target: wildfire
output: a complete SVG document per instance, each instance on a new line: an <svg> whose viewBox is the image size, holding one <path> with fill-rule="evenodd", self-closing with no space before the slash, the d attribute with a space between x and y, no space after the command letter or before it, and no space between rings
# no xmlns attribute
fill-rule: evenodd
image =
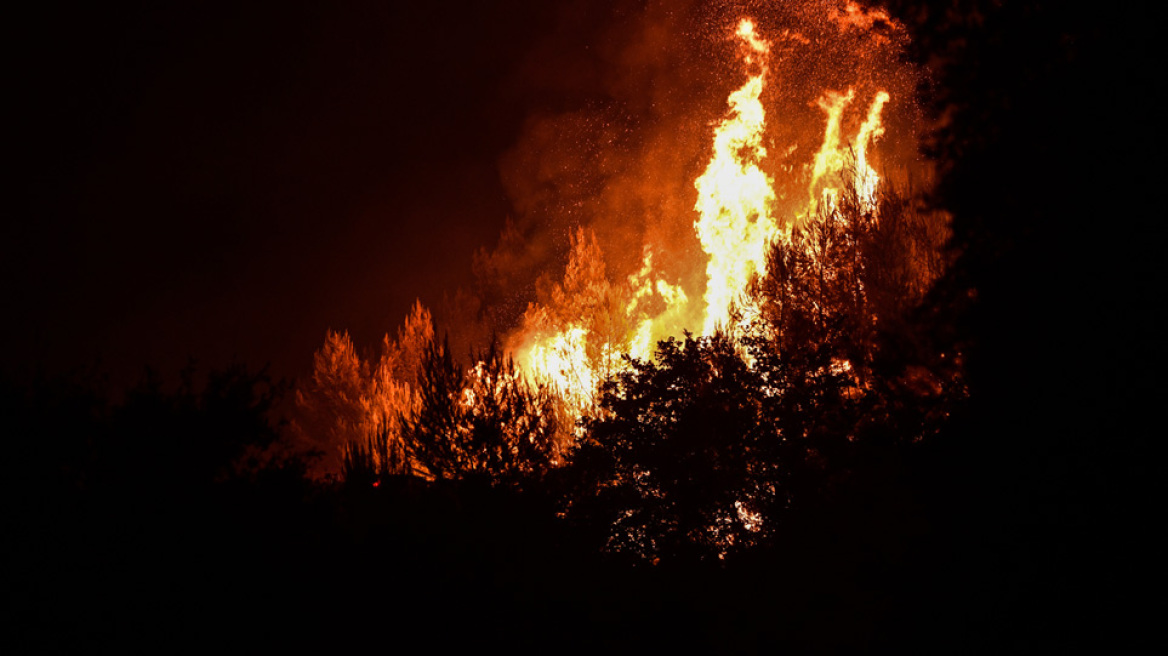
<svg viewBox="0 0 1168 656"><path fill-rule="evenodd" d="M589 333L582 325L572 324L565 330L555 333L548 338L536 340L522 358L526 363L525 370L536 379L548 382L558 390L562 399L572 407L583 408L590 403L593 391L601 379L600 374L586 350ZM605 349L604 364L615 365L612 349Z"/></svg>
<svg viewBox="0 0 1168 656"><path fill-rule="evenodd" d="M669 200L653 224L647 220L642 244L602 244L593 230L583 226L571 231L568 262L561 280L540 283L537 301L529 304L518 326L507 335L502 346L511 355L521 378L550 388L567 420L593 411L600 383L629 368L629 358L651 360L658 342L689 331L705 337L720 329L735 333L734 318L751 316L750 281L767 274L767 254L775 240L790 244L793 233L808 222L842 215L838 210L843 188L854 191L861 210L875 219L882 176L876 163L896 159L877 149L886 131L883 117L897 93L911 94L912 75L895 68L901 28L883 12L833 0L808 1L783 7L772 15L737 20L726 36L734 45L738 74L746 79L727 95L724 114L715 120L687 113L685 124L713 126L701 139L710 145L700 173L689 169L693 185L665 186L695 195L679 203ZM371 392L348 394L361 400L394 396L377 415L379 430L418 403L417 381L410 378L417 357L411 356L389 368L378 369L384 384ZM639 269L610 276L605 257L619 258L626 267L640 246ZM653 226L692 227L690 235ZM473 406L475 392L467 388L462 401Z"/></svg>
<svg viewBox="0 0 1168 656"><path fill-rule="evenodd" d="M763 96L770 74L772 44L761 36L753 19L740 19L733 33L747 80L729 95L727 114L714 127L711 158L694 184L697 194L693 227L704 257L693 265L705 268L705 290L697 294L662 276L654 267L652 247L645 245L642 268L620 284L609 285L603 278L603 251L585 234L575 236L565 281L550 303L532 305L511 344L521 369L534 379L552 385L578 416L592 404L599 382L626 367L622 353L641 359L651 358L656 341L688 329L707 336L722 328L734 330L730 323L733 309L746 310L751 304L746 291L753 277L766 275L766 252L775 239L788 239L795 225L826 210L827 215L837 208L840 179L849 174L864 206L873 211L880 178L872 162L873 146L885 132L880 115L892 96L885 90L875 91L863 122L849 136L845 130L847 112L858 96L856 87L823 90L815 105L825 114L819 148L811 161L801 167L786 166L796 177L805 175L806 201L796 205L792 219L781 223L776 216L776 184L767 170L767 116ZM830 16L840 31L867 30L887 16L879 12L865 13L850 1L842 12ZM803 35L787 30L782 35L788 42L806 48L810 42ZM580 272L589 272L595 279L581 281Z"/></svg>
<svg viewBox="0 0 1168 656"><path fill-rule="evenodd" d="M765 130L765 112L760 98L765 82L770 44L758 36L753 20L741 20L734 34L741 41L742 58L755 72L729 98L730 113L715 129L713 154L705 171L694 183L699 196L695 208L700 217L693 225L707 258L707 278L700 334L708 335L727 322L732 307L746 303L744 292L752 276L765 274L766 249L780 231L771 210L775 196L772 179L759 167L767 152L762 143ZM681 286L659 276L653 268L652 250L646 247L641 270L628 278L624 286L625 306L616 313L624 330L607 336L577 320L556 322L552 308L534 307L527 313L517 360L529 375L558 389L565 402L579 413L590 405L600 381L623 368L622 352L641 359L651 358L654 341L687 327L679 322L689 314L690 297ZM570 272L586 269L582 258L600 259L599 251L586 246L584 236L574 239ZM577 291L603 297L594 283ZM604 307L604 299L594 298L584 304L593 308ZM654 314L649 308L654 299L665 308Z"/></svg>

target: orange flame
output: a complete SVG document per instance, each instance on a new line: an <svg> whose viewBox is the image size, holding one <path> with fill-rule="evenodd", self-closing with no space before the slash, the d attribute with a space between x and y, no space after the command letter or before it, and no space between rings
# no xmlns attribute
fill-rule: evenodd
<svg viewBox="0 0 1168 656"><path fill-rule="evenodd" d="M778 227L770 211L775 197L772 179L758 166L767 153L761 142L765 129L765 113L760 98L767 70L764 62L762 70L729 96L731 114L719 124L714 137L714 154L704 173L695 182L699 197L695 208L701 217L694 225L703 248L709 257L707 268L706 306L702 334L708 335L728 322L731 307L744 301L743 291L753 275L766 275L766 249L777 233ZM770 45L756 36L752 20L742 20L736 33L744 42L747 63L764 58Z"/></svg>

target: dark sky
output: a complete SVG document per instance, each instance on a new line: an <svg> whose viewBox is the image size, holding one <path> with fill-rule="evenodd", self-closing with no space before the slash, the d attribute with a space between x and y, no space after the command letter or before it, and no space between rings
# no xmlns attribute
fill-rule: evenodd
<svg viewBox="0 0 1168 656"><path fill-rule="evenodd" d="M51 373L96 362L120 381L133 381L146 364L176 372L192 355L206 366L219 366L235 358L255 367L269 361L278 376L307 371L327 328L346 328L368 344L398 325L416 296L434 306L443 292L470 283L473 252L493 245L510 207L497 170L500 155L513 143L532 104L565 101L522 79L534 53L552 46L586 56L588 20L610 21L602 7L573 15L561 6L536 0L409 3L383 2L307 3L168 2L68 5L45 3L10 19L9 131L7 158L17 169L0 240L5 368L40 367Z"/></svg>

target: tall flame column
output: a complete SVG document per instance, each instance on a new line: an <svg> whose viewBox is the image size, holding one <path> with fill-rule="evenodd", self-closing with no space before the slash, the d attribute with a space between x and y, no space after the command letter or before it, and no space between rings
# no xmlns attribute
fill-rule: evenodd
<svg viewBox="0 0 1168 656"><path fill-rule="evenodd" d="M758 166L767 153L761 142L765 127L765 113L760 98L767 70L766 63L769 45L755 34L753 21L742 20L735 34L742 40L746 63L757 66L758 72L729 97L730 113L718 126L715 132L713 155L705 171L695 182L699 197L695 208L701 216L694 225L702 246L709 257L707 268L706 310L702 333L707 335L728 322L731 306L742 301L743 292L752 275L765 275L767 246L777 233L777 224L770 211L774 196L772 181Z"/></svg>

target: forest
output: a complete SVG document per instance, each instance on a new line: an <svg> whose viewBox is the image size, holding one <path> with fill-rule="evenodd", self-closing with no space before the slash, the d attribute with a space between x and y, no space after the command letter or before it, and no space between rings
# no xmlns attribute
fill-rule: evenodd
<svg viewBox="0 0 1168 656"><path fill-rule="evenodd" d="M1147 647L1154 626L1152 608L1134 600L1152 586L1154 462L1146 452L1156 433L1163 341L1155 184L1154 144L1126 133L1153 125L1162 79L1150 50L1150 23L1053 2L889 1L886 8L912 35L906 57L931 71L924 110L934 121L919 150L939 171L934 189L885 187L872 197L843 175L838 200L767 247L765 270L718 331L660 339L645 357L617 353L592 398L573 398L554 382L527 377L499 334L463 354L421 303L379 350L361 351L346 332L330 330L307 376L287 382L250 363L213 371L184 370L176 387L149 370L138 385L115 397L100 376L40 377L4 372L0 402L5 420L5 586L11 607L8 642L21 652L110 645L123 648L462 649L488 646L525 652L1057 653ZM595 234L574 232L564 276L548 284L546 295L571 300L573 316L603 310L628 291L607 284L593 254Z"/></svg>

